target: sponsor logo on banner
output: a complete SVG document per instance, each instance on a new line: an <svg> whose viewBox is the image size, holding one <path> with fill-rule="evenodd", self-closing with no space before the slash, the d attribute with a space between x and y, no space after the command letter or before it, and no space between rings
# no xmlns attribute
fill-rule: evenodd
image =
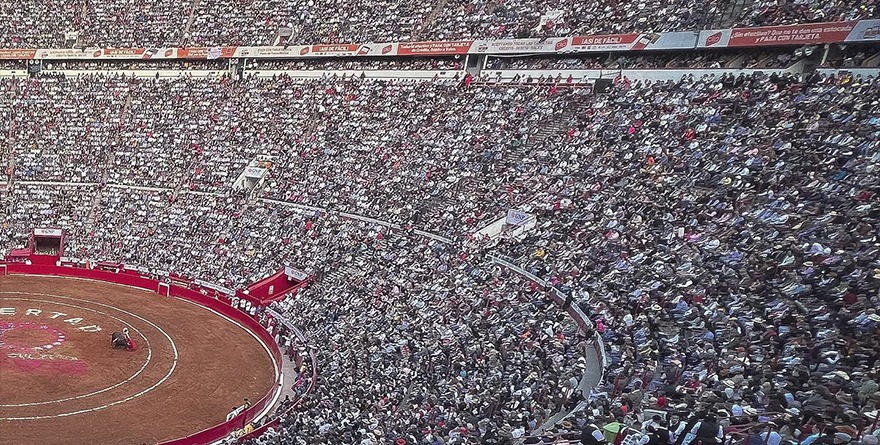
<svg viewBox="0 0 880 445"><path fill-rule="evenodd" d="M820 23L766 27L746 28L738 28L730 30L730 37L727 42L726 47L733 47L814 44L819 44L845 41L856 25L857 21L848 21L846 22Z"/></svg>
<svg viewBox="0 0 880 445"><path fill-rule="evenodd" d="M244 175L249 178L253 178L258 179L262 178L267 172L266 168L247 166L244 171Z"/></svg>
<svg viewBox="0 0 880 445"><path fill-rule="evenodd" d="M375 55L387 55L391 54L394 50L394 44L365 44L360 46L357 53L358 56Z"/></svg>
<svg viewBox="0 0 880 445"><path fill-rule="evenodd" d="M507 224L520 226L524 224L529 219L530 215L525 212L513 209L509 209L507 213L505 221Z"/></svg>
<svg viewBox="0 0 880 445"><path fill-rule="evenodd" d="M12 60L29 59L33 59L37 53L37 49L0 49L0 60Z"/></svg>
<svg viewBox="0 0 880 445"><path fill-rule="evenodd" d="M234 57L237 47L188 47L186 48L177 48L177 54L178 58L191 59L208 59L229 58Z"/></svg>
<svg viewBox="0 0 880 445"><path fill-rule="evenodd" d="M475 41L443 41L421 42L403 42L398 44L398 51L397 55L445 55L464 54L468 52Z"/></svg>
<svg viewBox="0 0 880 445"><path fill-rule="evenodd" d="M706 37L705 44L707 46L712 46L720 42L722 38L723 34L723 33L719 31L711 34Z"/></svg>
<svg viewBox="0 0 880 445"><path fill-rule="evenodd" d="M219 47L209 47L208 50L207 55L207 59L210 60L219 59L223 54L223 49Z"/></svg>
<svg viewBox="0 0 880 445"><path fill-rule="evenodd" d="M854 29L846 39L846 41L874 41L880 39L880 20L873 19L871 20L862 20L858 21Z"/></svg>
<svg viewBox="0 0 880 445"><path fill-rule="evenodd" d="M285 266L285 275L289 277L300 281L304 281L308 278L308 274L300 270L290 266Z"/></svg>
<svg viewBox="0 0 880 445"><path fill-rule="evenodd" d="M63 230L59 229L34 228L34 235L41 236L49 236L58 237L62 236Z"/></svg>
<svg viewBox="0 0 880 445"><path fill-rule="evenodd" d="M477 53L506 53L510 54L523 53L550 53L559 51L567 47L569 43L569 38L561 39L517 39L507 40L477 41L476 50Z"/></svg>

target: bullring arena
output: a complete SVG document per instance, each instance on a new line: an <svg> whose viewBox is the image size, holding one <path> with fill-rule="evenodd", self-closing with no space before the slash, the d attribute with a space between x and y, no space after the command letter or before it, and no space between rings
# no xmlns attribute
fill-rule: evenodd
<svg viewBox="0 0 880 445"><path fill-rule="evenodd" d="M86 279L28 275L7 275L0 278L0 444L19 445L69 444L74 436L81 444L125 444L158 443L185 437L223 423L231 409L246 399L253 401L272 395L278 378L274 356L249 328L194 301L127 286ZM110 332L127 327L137 346L134 351L109 348Z"/></svg>
<svg viewBox="0 0 880 445"><path fill-rule="evenodd" d="M880 0L473 1L469 0L232 0L16 0L0 2L0 416L1 445L880 445Z"/></svg>

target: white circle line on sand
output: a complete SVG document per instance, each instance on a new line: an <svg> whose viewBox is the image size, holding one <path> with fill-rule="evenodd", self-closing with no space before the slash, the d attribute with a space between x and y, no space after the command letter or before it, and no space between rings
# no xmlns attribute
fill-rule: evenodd
<svg viewBox="0 0 880 445"><path fill-rule="evenodd" d="M133 400L151 391L162 384L170 378L176 368L179 358L179 352L172 338L161 328L152 322L134 313L105 304L76 298L49 294L35 293L29 293L29 295L60 298L76 301L83 303L89 303L117 310L122 313L129 315L142 321L150 325L162 333L171 344L174 356L171 368L165 376L153 385L135 394L114 402L86 409L53 415L45 416L11 417L0 417L0 420L10 421L33 420L39 420L70 416L98 411Z"/></svg>
<svg viewBox="0 0 880 445"><path fill-rule="evenodd" d="M280 397L282 391L280 389L284 384L283 380L284 376L280 365L276 360L274 356L269 349L269 346L250 329L233 319L209 307L187 299L175 296L174 298L209 311L223 318L229 322L235 325L253 337L263 348L268 355L273 365L274 375L274 385L273 389L274 395L272 402L264 409L262 413L258 413L254 420L258 420L268 414L272 407L274 407Z"/></svg>
<svg viewBox="0 0 880 445"><path fill-rule="evenodd" d="M152 357L152 350L148 339L143 333L133 326L121 319L97 310L83 307L71 304L47 300L17 297L10 298L0 298L0 300L30 301L43 303L54 304L60 306L72 307L78 309L100 314L111 318L133 329L145 340L148 353L147 359L140 369L131 376L109 387L89 393L55 400L39 402L33 402L17 404L0 404L0 408L5 407L16 407L35 406L69 401L82 399L109 391L131 381L144 371L151 361ZM0 294L17 294L28 295L27 293L11 292L0 292Z"/></svg>

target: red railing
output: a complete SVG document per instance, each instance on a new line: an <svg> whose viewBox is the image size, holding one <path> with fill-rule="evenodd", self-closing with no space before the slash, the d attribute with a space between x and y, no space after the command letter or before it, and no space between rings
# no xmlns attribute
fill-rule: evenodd
<svg viewBox="0 0 880 445"><path fill-rule="evenodd" d="M271 391L238 416L228 421L185 437L165 442L159 445L204 445L223 439L235 431L241 429L273 404L281 389L281 369L282 359L280 351L271 335L253 318L218 299L207 296L202 291L215 296L215 291L204 289L193 283L189 283L187 288L173 283L169 286L171 295L188 300L221 314L241 324L258 337L270 352L274 360L276 380ZM122 269L118 271L86 268L73 265L26 264L21 262L8 262L6 271L10 274L25 274L49 276L61 276L83 278L120 284L157 292L160 280L133 270Z"/></svg>

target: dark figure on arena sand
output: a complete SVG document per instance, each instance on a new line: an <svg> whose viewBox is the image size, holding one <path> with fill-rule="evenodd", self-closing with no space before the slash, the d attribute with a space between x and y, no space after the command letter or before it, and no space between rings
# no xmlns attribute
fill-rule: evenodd
<svg viewBox="0 0 880 445"><path fill-rule="evenodd" d="M122 332L113 332L111 335L111 347L115 349L120 347L130 351L134 349L134 343L131 339L127 328L124 328Z"/></svg>

